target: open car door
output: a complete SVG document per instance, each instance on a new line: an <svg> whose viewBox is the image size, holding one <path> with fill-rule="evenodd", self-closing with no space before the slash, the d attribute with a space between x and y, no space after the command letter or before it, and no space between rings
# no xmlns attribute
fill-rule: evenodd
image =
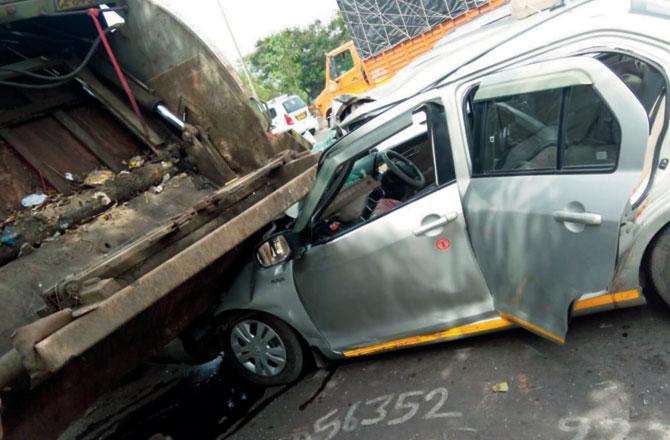
<svg viewBox="0 0 670 440"><path fill-rule="evenodd" d="M469 98L470 133L471 177L464 194L464 210L472 243L494 301L495 308L506 319L556 342L564 343L571 306L582 295L608 293L616 264L620 225L642 170L649 131L647 116L641 104L622 80L596 58L584 56L559 59L499 72L484 78Z"/></svg>

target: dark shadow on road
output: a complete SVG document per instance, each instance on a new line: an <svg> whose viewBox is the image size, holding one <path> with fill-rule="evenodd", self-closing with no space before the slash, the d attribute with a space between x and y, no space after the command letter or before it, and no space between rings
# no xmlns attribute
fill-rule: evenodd
<svg viewBox="0 0 670 440"><path fill-rule="evenodd" d="M345 408L354 400L388 392L400 380L407 388L426 389L439 385L449 387L450 400L465 410L464 420L484 433L493 428L475 417L482 407L499 417L507 417L505 399L526 411L543 415L542 422L533 427L565 436L574 429L587 429L603 438L626 421L633 433L657 438L656 428L669 420L658 412L668 407L660 402L659 386L665 386L669 363L664 348L668 339L667 326L670 322L668 308L652 301L650 306L573 319L566 346L559 346L521 329L341 362L333 365L325 372L310 374L296 384L265 390L248 382L237 374L220 358L199 366L167 364L145 367L109 396L101 400L65 439L89 440L98 439L145 440L157 432L176 439L246 439L260 432L283 431L295 424L309 425L325 411L339 405ZM490 382L508 380L511 390L505 396L490 393ZM343 390L349 391L346 402L338 400Z"/></svg>
<svg viewBox="0 0 670 440"><path fill-rule="evenodd" d="M336 372L337 368L336 366L330 366L328 373L324 378L322 382L319 387L312 396L299 406L300 411L304 411L312 402L316 400L326 387Z"/></svg>
<svg viewBox="0 0 670 440"><path fill-rule="evenodd" d="M128 382L96 404L83 419L78 422L72 432L64 434L63 438L82 440L102 439L145 440L157 433L177 439L212 439L225 432L249 415L252 407L262 399L265 390L245 380L237 374L220 357L210 362L195 366L165 364L146 367L137 380Z"/></svg>

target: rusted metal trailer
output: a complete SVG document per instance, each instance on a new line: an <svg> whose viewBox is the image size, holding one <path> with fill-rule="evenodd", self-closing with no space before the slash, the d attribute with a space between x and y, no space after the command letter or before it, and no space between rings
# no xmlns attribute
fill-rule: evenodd
<svg viewBox="0 0 670 440"><path fill-rule="evenodd" d="M261 122L250 106L233 70L210 42L164 7L151 0L130 0L99 6L99 1L34 0L18 1L0 0L0 249L0 397L2 401L1 438L56 438L81 412L139 362L208 316L235 268L239 255L246 255L260 231L306 194L313 180L315 159L298 140L288 137L271 143Z"/></svg>

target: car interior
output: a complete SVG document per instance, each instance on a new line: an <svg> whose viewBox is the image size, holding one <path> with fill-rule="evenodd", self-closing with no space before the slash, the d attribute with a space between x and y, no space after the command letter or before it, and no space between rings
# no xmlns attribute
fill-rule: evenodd
<svg viewBox="0 0 670 440"><path fill-rule="evenodd" d="M548 90L503 97L485 101L476 101L476 89L471 92L466 103L466 109L470 130L470 144L473 163L473 174L479 175L529 171L554 171L558 169L594 169L611 170L616 167L621 138L620 126L614 115L592 86L576 86L567 88ZM652 126L665 91L665 82L659 71L645 62L625 55L608 53L595 56L620 77L646 108ZM558 145L562 148L561 164L558 164Z"/></svg>
<svg viewBox="0 0 670 440"><path fill-rule="evenodd" d="M356 160L337 195L323 212L316 233L317 238L328 239L385 214L430 191L436 184L432 146L427 132L426 113L418 112L413 115L413 125L375 146L364 156Z"/></svg>

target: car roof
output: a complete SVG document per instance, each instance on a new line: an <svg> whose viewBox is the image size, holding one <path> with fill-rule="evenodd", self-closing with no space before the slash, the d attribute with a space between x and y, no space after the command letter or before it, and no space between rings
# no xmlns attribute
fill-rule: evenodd
<svg viewBox="0 0 670 440"><path fill-rule="evenodd" d="M271 106L276 106L283 103L284 102L294 98L298 98L300 97L294 94L292 95L285 94L274 98L266 102L266 105Z"/></svg>
<svg viewBox="0 0 670 440"><path fill-rule="evenodd" d="M501 19L483 22L482 26L465 33L435 48L402 70L384 85L373 90L366 96L376 100L360 106L342 122L343 127L377 114L395 103L414 95L435 84L459 78L508 58L521 55L536 47L569 38L580 33L614 30L645 35L664 41L670 40L670 6L657 0L584 0L567 2L565 6L549 11L543 11L522 19ZM651 13L649 5L655 6ZM639 13L646 10L647 14ZM449 73L449 78L443 77Z"/></svg>

